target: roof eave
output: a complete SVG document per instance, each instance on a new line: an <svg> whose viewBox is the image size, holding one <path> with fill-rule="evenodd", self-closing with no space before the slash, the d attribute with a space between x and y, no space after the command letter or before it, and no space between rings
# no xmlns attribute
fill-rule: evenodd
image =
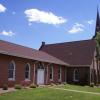
<svg viewBox="0 0 100 100"><path fill-rule="evenodd" d="M31 57L29 57L22 55L18 55L14 53L14 54L3 51L0 51L1 54L5 54L6 55L18 57L28 59L39 61L43 62L56 64L61 65L67 66L69 65L63 62L64 63L58 63L51 61L45 60L45 61L41 59L35 59Z"/></svg>

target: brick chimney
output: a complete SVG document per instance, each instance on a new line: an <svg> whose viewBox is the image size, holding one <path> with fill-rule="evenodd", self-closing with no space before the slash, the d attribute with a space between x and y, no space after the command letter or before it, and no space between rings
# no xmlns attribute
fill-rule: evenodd
<svg viewBox="0 0 100 100"><path fill-rule="evenodd" d="M42 46L46 45L45 44L45 42L42 42Z"/></svg>
<svg viewBox="0 0 100 100"><path fill-rule="evenodd" d="M42 47L45 46L45 42L42 42L42 44L39 49L40 51Z"/></svg>

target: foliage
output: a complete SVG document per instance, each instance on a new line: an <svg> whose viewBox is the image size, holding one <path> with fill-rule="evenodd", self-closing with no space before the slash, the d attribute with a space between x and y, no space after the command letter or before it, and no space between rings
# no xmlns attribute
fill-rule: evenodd
<svg viewBox="0 0 100 100"><path fill-rule="evenodd" d="M97 32L97 36L95 38L97 45L97 52L99 56L100 54L100 32Z"/></svg>
<svg viewBox="0 0 100 100"><path fill-rule="evenodd" d="M22 88L20 84L17 84L13 87L16 89L21 89Z"/></svg>
<svg viewBox="0 0 100 100"><path fill-rule="evenodd" d="M99 47L100 47L100 32L97 32L97 34L96 38L95 38L97 42Z"/></svg>
<svg viewBox="0 0 100 100"><path fill-rule="evenodd" d="M21 81L21 85L25 87L29 86L30 85L30 81L29 81L23 80L25 81Z"/></svg>
<svg viewBox="0 0 100 100"><path fill-rule="evenodd" d="M30 88L36 88L37 86L38 85L32 84L31 83Z"/></svg>
<svg viewBox="0 0 100 100"><path fill-rule="evenodd" d="M4 84L2 88L4 90L8 90L8 85L6 84Z"/></svg>
<svg viewBox="0 0 100 100"><path fill-rule="evenodd" d="M94 87L94 83L92 83L91 82L90 87Z"/></svg>

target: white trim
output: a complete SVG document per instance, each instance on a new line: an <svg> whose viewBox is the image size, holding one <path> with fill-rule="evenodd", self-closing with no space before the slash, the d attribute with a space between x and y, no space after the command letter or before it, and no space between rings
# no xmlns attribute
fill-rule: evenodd
<svg viewBox="0 0 100 100"><path fill-rule="evenodd" d="M48 82L48 66L47 64L46 73L46 85Z"/></svg>
<svg viewBox="0 0 100 100"><path fill-rule="evenodd" d="M25 81L30 81L30 79L25 79Z"/></svg>
<svg viewBox="0 0 100 100"><path fill-rule="evenodd" d="M27 79L25 76L25 81L30 81L30 76L31 68L29 63L28 62L25 66L25 74L26 72L26 65L28 65L29 69L29 77Z"/></svg>
<svg viewBox="0 0 100 100"><path fill-rule="evenodd" d="M14 68L13 71L13 78L10 78L8 77L8 81L15 81L15 77L16 69L15 61L13 60L8 64L12 63ZM8 66L8 74L9 76L9 64Z"/></svg>
<svg viewBox="0 0 100 100"><path fill-rule="evenodd" d="M33 83L35 83L35 76L36 72L35 74L35 68L36 64L34 64L34 74Z"/></svg>
<svg viewBox="0 0 100 100"><path fill-rule="evenodd" d="M76 79L75 75L77 70L77 72L79 72L78 69L74 69L73 80L74 82L78 82L79 80L80 79Z"/></svg>

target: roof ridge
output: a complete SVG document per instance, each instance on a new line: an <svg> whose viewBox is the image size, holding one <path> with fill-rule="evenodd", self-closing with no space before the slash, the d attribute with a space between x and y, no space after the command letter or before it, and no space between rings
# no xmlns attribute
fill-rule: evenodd
<svg viewBox="0 0 100 100"><path fill-rule="evenodd" d="M2 40L0 38L0 42L12 44L11 45L19 46L24 48L33 49L31 50L36 50L36 49L26 46L19 44L8 41Z"/></svg>
<svg viewBox="0 0 100 100"><path fill-rule="evenodd" d="M85 40L81 40L75 41L71 41L59 43L49 44L45 44L45 46L53 45L57 45L61 44L70 43L82 42L87 41L95 41L92 39L89 39Z"/></svg>

